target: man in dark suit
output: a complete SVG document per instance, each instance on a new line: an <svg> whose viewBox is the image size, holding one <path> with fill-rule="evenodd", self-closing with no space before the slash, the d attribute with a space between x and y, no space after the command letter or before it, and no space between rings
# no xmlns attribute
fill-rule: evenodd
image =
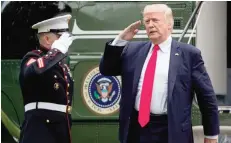
<svg viewBox="0 0 231 143"><path fill-rule="evenodd" d="M143 13L143 21L150 41L142 42L129 42L138 31L141 21L136 22L124 29L113 42L107 42L104 54L100 64L100 71L103 75L112 76L116 76L120 75L122 78L122 92L120 104L120 112L119 119L120 123L119 130L119 138L121 143L193 143L193 139L191 117L191 110L194 91L196 93L199 106L201 111L205 137L204 143L216 143L219 132L219 126L218 109L216 101L216 97L209 77L204 65L200 50L191 45L178 42L172 39L171 34L173 27L173 18L172 11L167 5L161 4L145 6Z"/></svg>

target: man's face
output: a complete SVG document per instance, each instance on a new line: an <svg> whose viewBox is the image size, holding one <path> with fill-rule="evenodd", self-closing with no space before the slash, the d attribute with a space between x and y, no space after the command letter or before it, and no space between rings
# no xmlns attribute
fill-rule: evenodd
<svg viewBox="0 0 231 143"><path fill-rule="evenodd" d="M49 33L48 35L47 33L46 42L47 43L49 50L56 39L57 41L61 35L60 35L56 33Z"/></svg>
<svg viewBox="0 0 231 143"><path fill-rule="evenodd" d="M61 35L60 35L56 33L52 33L50 37L49 38L50 41L49 41L51 44L52 45L56 39L57 41Z"/></svg>
<svg viewBox="0 0 231 143"><path fill-rule="evenodd" d="M39 38L40 44L48 50L50 49L55 40L58 40L61 35L54 33L50 32L48 33L41 33L39 34Z"/></svg>
<svg viewBox="0 0 231 143"><path fill-rule="evenodd" d="M143 20L146 30L148 36L151 41L154 41L158 43L158 42L162 42L168 38L170 31L170 25L167 21L165 17L165 16L164 12L154 12L150 11L149 13L148 11L143 14Z"/></svg>

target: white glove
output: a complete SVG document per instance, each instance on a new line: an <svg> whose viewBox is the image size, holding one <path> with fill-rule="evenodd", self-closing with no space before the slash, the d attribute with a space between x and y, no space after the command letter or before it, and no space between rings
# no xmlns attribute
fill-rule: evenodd
<svg viewBox="0 0 231 143"><path fill-rule="evenodd" d="M69 33L66 32L62 34L58 40L55 40L51 47L51 49L54 49L55 48L59 50L64 54L68 51L69 46L72 44L73 40Z"/></svg>

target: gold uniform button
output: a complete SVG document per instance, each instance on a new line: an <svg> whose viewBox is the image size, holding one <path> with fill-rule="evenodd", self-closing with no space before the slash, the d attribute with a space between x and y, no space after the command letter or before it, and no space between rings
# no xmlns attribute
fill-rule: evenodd
<svg viewBox="0 0 231 143"><path fill-rule="evenodd" d="M67 76L65 76L65 79L67 79Z"/></svg>
<svg viewBox="0 0 231 143"><path fill-rule="evenodd" d="M70 85L68 82L67 86L69 87Z"/></svg>
<svg viewBox="0 0 231 143"><path fill-rule="evenodd" d="M70 103L70 100L68 100L68 103Z"/></svg>
<svg viewBox="0 0 231 143"><path fill-rule="evenodd" d="M57 75L54 75L54 78L57 78Z"/></svg>
<svg viewBox="0 0 231 143"><path fill-rule="evenodd" d="M69 95L69 92L67 92L67 95Z"/></svg>
<svg viewBox="0 0 231 143"><path fill-rule="evenodd" d="M47 118L46 122L49 123L50 122Z"/></svg>
<svg viewBox="0 0 231 143"><path fill-rule="evenodd" d="M63 68L63 71L65 71L65 68Z"/></svg>
<svg viewBox="0 0 231 143"><path fill-rule="evenodd" d="M54 85L54 89L57 90L58 90L60 86L59 87L59 83L55 83Z"/></svg>
<svg viewBox="0 0 231 143"><path fill-rule="evenodd" d="M70 106L68 106L68 113L71 113L72 109L72 107Z"/></svg>

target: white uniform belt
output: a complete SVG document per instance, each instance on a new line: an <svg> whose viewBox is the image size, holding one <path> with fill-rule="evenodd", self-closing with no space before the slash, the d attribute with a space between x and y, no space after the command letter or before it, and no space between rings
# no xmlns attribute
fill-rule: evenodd
<svg viewBox="0 0 231 143"><path fill-rule="evenodd" d="M66 113L68 107L68 111L68 113L70 109L69 108L72 106L68 106L59 104L44 102L37 102L38 106L37 104L37 109L45 109L54 111L58 111ZM36 102L32 102L34 103L29 103L25 105L25 112L29 111L30 110L36 109Z"/></svg>

